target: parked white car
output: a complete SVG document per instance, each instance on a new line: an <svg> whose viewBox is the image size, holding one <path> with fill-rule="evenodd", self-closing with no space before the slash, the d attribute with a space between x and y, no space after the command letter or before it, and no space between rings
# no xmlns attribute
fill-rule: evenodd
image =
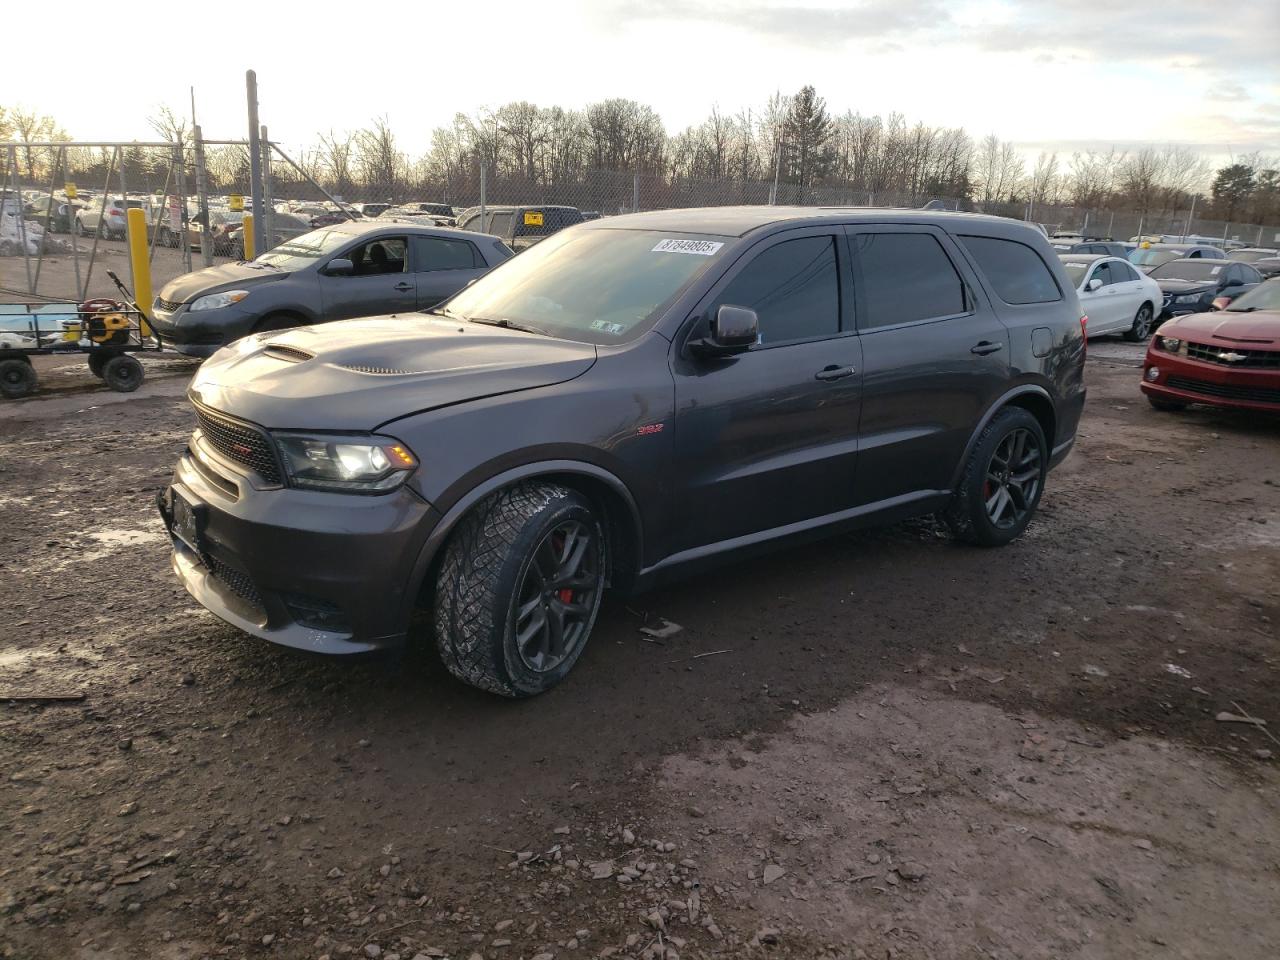
<svg viewBox="0 0 1280 960"><path fill-rule="evenodd" d="M1081 306L1088 317L1087 332L1089 337L1108 334L1123 334L1126 339L1137 342L1145 341L1150 334L1163 296L1159 284L1138 271L1122 258L1092 254L1067 254L1060 257L1069 278L1075 284Z"/></svg>

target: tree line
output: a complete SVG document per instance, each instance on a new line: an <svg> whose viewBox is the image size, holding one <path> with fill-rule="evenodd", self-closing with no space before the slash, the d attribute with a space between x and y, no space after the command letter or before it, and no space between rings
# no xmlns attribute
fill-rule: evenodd
<svg viewBox="0 0 1280 960"><path fill-rule="evenodd" d="M520 101L469 114L458 113L449 124L432 130L425 154L410 156L387 117L376 118L362 129L324 132L293 158L307 177L348 200L430 199L456 203L476 200L483 166L491 198L554 202L558 197L578 195L602 177L639 175L674 199L697 187L732 200L734 185L760 187L737 198L748 203L774 198L788 202L854 202L916 205L943 197L962 207L1036 219L1037 208L1066 206L1125 212L1156 219L1187 210L1195 197L1201 216L1243 223L1274 223L1280 220L1280 162L1251 154L1215 171L1191 149L1174 145L1078 152L1065 156L1044 150L1029 164L1015 144L991 134L976 139L962 128L912 123L900 114L834 113L811 85L791 95L776 94L761 107L727 115L714 107L703 122L671 134L654 108L630 99L610 98L577 110ZM0 139L26 143L69 138L53 119L28 110L0 107ZM207 167L215 189L246 189L249 163L243 147L210 148ZM168 159L134 148L125 151L124 164L129 184L155 181ZM148 120L160 139L184 142L190 138L186 121L163 106ZM31 183L49 174L50 157L43 150L19 148L19 173ZM110 159L102 152L80 152L68 161L86 177L105 173ZM280 165L278 174L285 183L293 172Z"/></svg>

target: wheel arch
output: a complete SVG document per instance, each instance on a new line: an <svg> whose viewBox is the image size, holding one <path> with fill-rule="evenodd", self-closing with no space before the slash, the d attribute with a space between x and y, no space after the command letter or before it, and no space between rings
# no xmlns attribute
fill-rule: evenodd
<svg viewBox="0 0 1280 960"><path fill-rule="evenodd" d="M557 483L583 494L601 514L606 530L607 543L608 577L610 586L626 590L635 580L641 566L642 550L642 529L639 510L634 497L623 481L610 471L592 463L570 460L552 460L528 463L499 473L474 486L446 510L423 544L407 585L405 618L406 622L423 589L428 583L456 526L476 505L499 490L518 483L535 480Z"/></svg>
<svg viewBox="0 0 1280 960"><path fill-rule="evenodd" d="M1040 425L1048 446L1048 453L1053 452L1056 435L1057 414L1054 402L1048 391L1038 384L1028 383L1013 388L1000 396L988 409L973 430L953 475L952 489L958 484L971 454L983 430L1000 411L1011 406L1022 408L1032 414Z"/></svg>

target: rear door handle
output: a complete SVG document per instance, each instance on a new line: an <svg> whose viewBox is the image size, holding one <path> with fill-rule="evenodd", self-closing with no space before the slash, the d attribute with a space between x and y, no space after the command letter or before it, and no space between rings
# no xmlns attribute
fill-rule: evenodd
<svg viewBox="0 0 1280 960"><path fill-rule="evenodd" d="M413 286L403 281L402 281L394 286L394 289L401 292L406 292L414 288Z"/></svg>
<svg viewBox="0 0 1280 960"><path fill-rule="evenodd" d="M988 341L982 341L971 347L971 353L982 356L994 353L1002 349L1003 343L995 343Z"/></svg>
<svg viewBox="0 0 1280 960"><path fill-rule="evenodd" d="M846 378L852 376L855 372L854 367L840 367L831 365L815 373L815 379L821 381L834 381Z"/></svg>

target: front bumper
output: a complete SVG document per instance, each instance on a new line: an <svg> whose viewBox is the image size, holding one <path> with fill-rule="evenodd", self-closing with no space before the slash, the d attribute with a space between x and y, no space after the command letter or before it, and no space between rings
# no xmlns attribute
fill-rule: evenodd
<svg viewBox="0 0 1280 960"><path fill-rule="evenodd" d="M1193 302L1179 303L1167 299L1162 302L1162 309L1157 319L1160 323L1176 317L1210 311L1212 302L1200 299Z"/></svg>
<svg viewBox="0 0 1280 960"><path fill-rule="evenodd" d="M184 355L204 358L210 356L223 346L249 334L259 316L233 307L228 307L192 313L184 303L176 310L168 311L154 304L149 321L165 343Z"/></svg>
<svg viewBox="0 0 1280 960"><path fill-rule="evenodd" d="M1271 413L1280 412L1280 371L1268 369L1233 368L1214 363L1209 363L1149 347L1143 366L1141 389L1147 395L1176 402L1201 404ZM1153 367L1158 369L1157 380L1148 379Z"/></svg>
<svg viewBox="0 0 1280 960"><path fill-rule="evenodd" d="M158 504L173 544L173 569L191 596L218 617L252 635L283 646L322 654L355 655L402 646L415 599L408 594L413 571L429 532L439 520L435 510L407 486L382 496L364 496L285 488L265 483L257 474L218 455L197 432L175 470L172 486L158 495ZM181 497L198 511L200 534L195 548L175 533L174 497Z"/></svg>

